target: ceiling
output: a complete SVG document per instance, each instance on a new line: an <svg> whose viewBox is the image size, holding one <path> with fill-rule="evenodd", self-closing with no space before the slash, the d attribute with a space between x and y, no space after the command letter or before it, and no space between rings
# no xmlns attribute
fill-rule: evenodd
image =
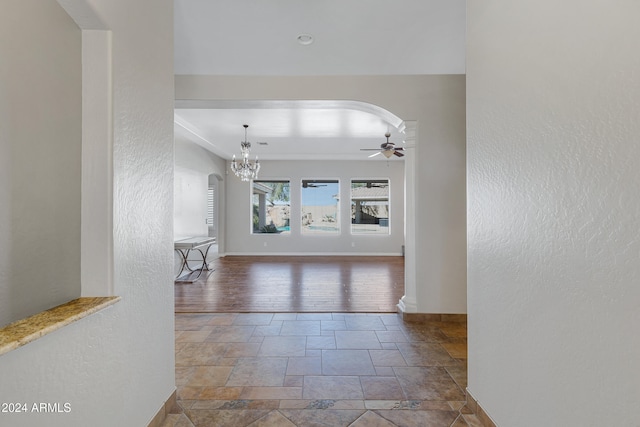
<svg viewBox="0 0 640 427"><path fill-rule="evenodd" d="M174 31L175 73L187 75L383 75L406 74L465 74L465 0L323 0L319 1L281 0L175 0ZM220 103L193 105L177 102L176 107L176 137L188 139L227 159L239 154L240 142L244 140L244 123L248 124L248 139L252 144L252 157L257 154L260 159L354 159L367 160L371 152L362 152L360 148L378 148L385 140L384 134L388 131L392 134L391 141L402 145L402 120L383 110L350 103L279 103L259 102L231 105ZM312 44L304 45L298 42L298 35L312 35ZM383 155L370 159L387 161Z"/></svg>

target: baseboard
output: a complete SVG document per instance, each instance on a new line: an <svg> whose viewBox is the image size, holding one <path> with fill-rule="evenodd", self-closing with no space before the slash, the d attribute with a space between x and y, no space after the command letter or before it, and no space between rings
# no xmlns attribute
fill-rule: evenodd
<svg viewBox="0 0 640 427"><path fill-rule="evenodd" d="M177 396L175 389L169 397L164 403L148 425L146 427L161 427L167 415L173 413L178 413L182 412L180 408L177 403Z"/></svg>
<svg viewBox="0 0 640 427"><path fill-rule="evenodd" d="M226 256L284 256L288 257L297 256L338 256L336 257L345 256L379 256L383 257L388 256L403 256L402 252L394 253L385 253L351 252L275 252L228 252L223 255Z"/></svg>
<svg viewBox="0 0 640 427"><path fill-rule="evenodd" d="M404 322L414 323L433 322L448 322L467 323L467 314L458 314L436 313L409 313L405 312L398 308L398 314Z"/></svg>
<svg viewBox="0 0 640 427"><path fill-rule="evenodd" d="M473 412L480 421L483 427L498 427L478 402L471 394L467 388L466 393L466 407Z"/></svg>

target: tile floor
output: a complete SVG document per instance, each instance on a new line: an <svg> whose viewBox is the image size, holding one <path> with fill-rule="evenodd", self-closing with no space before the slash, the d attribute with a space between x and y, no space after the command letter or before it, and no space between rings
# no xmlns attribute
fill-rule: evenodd
<svg viewBox="0 0 640 427"><path fill-rule="evenodd" d="M396 314L288 313L226 313L222 314L176 314L176 376L178 403L183 412L169 415L163 427L203 426L272 426L276 427L347 426L369 427L386 426L481 426L479 420L464 406L466 381L466 326L462 323L434 322L417 324L403 322Z"/></svg>

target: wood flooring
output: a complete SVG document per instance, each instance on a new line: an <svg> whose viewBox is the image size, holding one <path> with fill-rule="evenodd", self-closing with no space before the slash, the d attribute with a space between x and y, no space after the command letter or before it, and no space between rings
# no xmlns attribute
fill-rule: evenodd
<svg viewBox="0 0 640 427"><path fill-rule="evenodd" d="M199 279L192 283L175 282L175 313L215 313L234 312L272 313L281 312L297 313L312 312L367 312L374 313L397 312L396 306L404 292L404 258L399 256L226 256L215 260L210 264L211 272L204 272Z"/></svg>

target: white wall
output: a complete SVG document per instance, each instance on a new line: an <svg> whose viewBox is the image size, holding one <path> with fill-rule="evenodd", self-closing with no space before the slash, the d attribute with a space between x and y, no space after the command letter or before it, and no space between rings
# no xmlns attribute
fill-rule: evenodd
<svg viewBox="0 0 640 427"><path fill-rule="evenodd" d="M249 182L244 182L230 174L227 180L227 254L355 254L401 255L404 241L404 189L403 162L357 161L334 161L330 162L312 161L297 162L283 161L261 161L259 179L264 180L290 179L291 230L290 234L252 234L251 186ZM388 178L390 182L391 233L385 236L379 235L360 236L351 234L350 185L353 178ZM340 183L340 233L336 235L301 235L301 179L323 179L338 179Z"/></svg>
<svg viewBox="0 0 640 427"><path fill-rule="evenodd" d="M206 174L199 173L189 168L181 167L176 164L175 168L174 185L174 238L177 239L198 236L206 236L208 231L206 222L207 202L208 178Z"/></svg>
<svg viewBox="0 0 640 427"><path fill-rule="evenodd" d="M218 180L216 188L217 222L217 252L224 252L225 247L224 242L226 233L225 220L225 170L226 164L225 160L186 139L181 128L175 126L175 162L174 185L174 240L196 236L207 236L209 231L207 221L207 193L209 185L210 175L215 175L213 179ZM201 255L193 250L189 255L190 265L193 267L203 260ZM181 259L177 252L174 255L174 273L178 275L181 265ZM214 251L210 250L207 258L210 262L214 255Z"/></svg>
<svg viewBox="0 0 640 427"><path fill-rule="evenodd" d="M173 101L172 2L168 0L140 0L135 2L106 0L65 0L66 5L87 4L112 32L113 148L114 223L113 228L114 256L113 289L123 300L106 310L82 320L0 357L0 402L69 402L72 412L64 414L0 414L0 424L15 426L145 426L174 390L173 277L172 271L173 249L173 139L172 135ZM49 27L57 4L52 0L13 0L3 6L1 31L14 19L27 33L2 34L2 40L10 42L15 55L35 55L48 58L52 64L64 58L57 56L58 49L37 49L28 38L45 39L54 37ZM31 70L23 68L22 73L14 74L9 84L22 87L21 99L39 109L53 105L60 110L59 102L44 97L38 84L30 81ZM48 115L36 117L30 112L3 105L2 121L11 113L11 119L37 127L49 119ZM54 75L55 85L48 79L44 89L54 91L56 85L65 85L73 76L58 70ZM30 160L13 161L13 168L31 169ZM2 179L0 194L4 201L12 191ZM0 251L4 260L9 247L5 239L0 239ZM7 226L7 215L3 212L0 216L3 231ZM35 275L41 266L34 262L31 267ZM39 290L46 292L46 284L38 283ZM57 126L58 117L49 124ZM38 235L27 236L37 240Z"/></svg>
<svg viewBox="0 0 640 427"><path fill-rule="evenodd" d="M0 28L0 56L4 65L0 68L0 183L0 326L58 305L80 296L80 213L82 89L81 34L74 22L56 2L24 2L13 1L3 6ZM30 25L25 25L26 17L30 17ZM38 31L33 31L32 26L38 27Z"/></svg>
<svg viewBox="0 0 640 427"><path fill-rule="evenodd" d="M201 99L220 100L351 100L367 102L384 108L406 121L418 121L418 131L414 156L419 167L409 169L406 202L414 204L416 221L407 224L405 267L405 284L410 293L407 306L409 312L440 313L466 313L466 232L465 161L465 76L321 76L254 77L248 76L184 76L176 76L176 100Z"/></svg>
<svg viewBox="0 0 640 427"><path fill-rule="evenodd" d="M176 239L181 237L206 236L208 232L208 227L206 223L207 213L207 192L209 185L209 175L215 175L224 181L226 163L223 159L212 153L180 136L176 136L175 145L174 212L174 235ZM218 198L224 201L224 182L218 184Z"/></svg>
<svg viewBox="0 0 640 427"><path fill-rule="evenodd" d="M640 3L631 1L555 1L525 0L517 2L489 0L468 3L468 160L469 390L499 426L640 426L640 285L640 241L638 227L640 220L640 95L638 50Z"/></svg>

